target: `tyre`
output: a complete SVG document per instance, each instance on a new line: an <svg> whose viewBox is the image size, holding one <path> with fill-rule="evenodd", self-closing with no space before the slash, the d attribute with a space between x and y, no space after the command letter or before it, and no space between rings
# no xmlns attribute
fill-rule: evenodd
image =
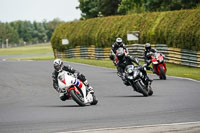
<svg viewBox="0 0 200 133"><path fill-rule="evenodd" d="M92 101L91 105L95 105L99 102L98 101L95 95L93 94L92 93L93 99L93 103Z"/></svg>
<svg viewBox="0 0 200 133"><path fill-rule="evenodd" d="M160 72L160 79L162 79L166 80L166 76L165 71L164 71L162 66L159 66Z"/></svg>
<svg viewBox="0 0 200 133"><path fill-rule="evenodd" d="M148 95L151 96L153 95L153 91L151 90L149 90Z"/></svg>
<svg viewBox="0 0 200 133"><path fill-rule="evenodd" d="M81 106L85 106L86 104L85 105L83 97L81 93L77 94L75 91L75 89L74 91L73 89L69 92L73 99L77 104Z"/></svg>
<svg viewBox="0 0 200 133"><path fill-rule="evenodd" d="M144 86L140 83L142 81L137 81L135 84L136 87L139 92L143 94L143 96L147 97L148 95L148 91L144 88L146 87L142 87Z"/></svg>

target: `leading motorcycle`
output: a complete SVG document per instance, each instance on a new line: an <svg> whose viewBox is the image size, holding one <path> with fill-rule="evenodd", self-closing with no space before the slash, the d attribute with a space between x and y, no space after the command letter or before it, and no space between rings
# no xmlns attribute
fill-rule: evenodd
<svg viewBox="0 0 200 133"><path fill-rule="evenodd" d="M58 84L61 89L66 91L66 95L67 95L73 99L77 104L81 106L91 105L95 105L99 102L98 101L96 97L93 93L88 92L85 85L78 79L76 78L74 74L65 71L61 71L58 75Z"/></svg>
<svg viewBox="0 0 200 133"><path fill-rule="evenodd" d="M146 66L140 67L142 66L127 65L125 69L125 77L128 82L133 88L135 91L143 94L143 96L151 96L153 93L152 86L151 88L151 83L147 81L147 80L142 72L142 71L146 71ZM142 70L143 69L145 70Z"/></svg>

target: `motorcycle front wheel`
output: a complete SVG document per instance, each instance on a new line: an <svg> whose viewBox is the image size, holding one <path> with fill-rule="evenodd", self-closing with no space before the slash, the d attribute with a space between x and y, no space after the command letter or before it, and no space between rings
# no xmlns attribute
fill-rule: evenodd
<svg viewBox="0 0 200 133"><path fill-rule="evenodd" d="M165 71L164 71L162 66L159 66L160 72L160 79L162 79L166 80L166 76Z"/></svg>
<svg viewBox="0 0 200 133"><path fill-rule="evenodd" d="M91 105L95 105L99 102L98 101L95 95L93 94L92 93L93 99L93 103L92 101Z"/></svg>
<svg viewBox="0 0 200 133"><path fill-rule="evenodd" d="M73 89L69 92L72 97L72 98L77 104L81 106L85 106L86 104L85 105L83 97L81 93L78 94L75 90L73 90Z"/></svg>

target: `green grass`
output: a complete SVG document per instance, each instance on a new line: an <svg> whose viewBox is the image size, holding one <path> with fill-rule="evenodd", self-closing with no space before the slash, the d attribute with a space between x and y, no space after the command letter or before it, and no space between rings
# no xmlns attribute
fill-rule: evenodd
<svg viewBox="0 0 200 133"><path fill-rule="evenodd" d="M9 60L37 60L35 61L42 60L54 60L55 59L54 56L36 56L34 57L25 57L13 58L9 58Z"/></svg>
<svg viewBox="0 0 200 133"><path fill-rule="evenodd" d="M166 64L167 66L167 75L172 76L182 77L189 78L193 79L200 80L200 68L189 67L180 65L172 64L168 63ZM113 62L109 60L99 60L83 59L75 58L72 58L68 59L62 59L66 61L81 63L86 64L87 64L91 65L104 67L111 68L116 68L113 64ZM149 71L147 72L151 73L153 72ZM142 64L143 64L142 60L141 63Z"/></svg>
<svg viewBox="0 0 200 133"><path fill-rule="evenodd" d="M196 68L190 67L179 65L167 63L167 75L172 76L182 77L189 78L197 80L200 80L200 68ZM97 66L109 68L116 68L113 64L113 62L109 60L99 60L89 59L73 58L69 58L67 59L63 59L63 61L67 61L72 62L86 64ZM32 57L16 58L12 58L15 60L54 60L54 57L52 56L45 56L41 57ZM148 73L153 73L150 71L148 71ZM140 63L143 64L143 62Z"/></svg>
<svg viewBox="0 0 200 133"><path fill-rule="evenodd" d="M53 53L52 47L51 47L50 43L46 44L42 44L30 45L19 47L10 48L6 48L0 49L0 55L15 55L30 54L40 54L49 53Z"/></svg>
<svg viewBox="0 0 200 133"><path fill-rule="evenodd" d="M53 52L50 44L37 44L39 45L34 45L22 47L12 48L4 49L0 49L0 55L4 55L27 54L40 54L51 53ZM172 76L182 77L189 78L193 79L200 80L200 68L189 67L180 65L172 64L167 63L167 75ZM103 67L116 69L116 67L114 66L112 61L108 60L99 60L89 59L73 58L69 58L67 59L63 59L63 60L71 62L81 63L86 64ZM12 60L54 60L54 57L52 56L41 56L37 57L30 57L16 58L12 58ZM153 73L151 72L149 71L149 73ZM143 62L140 63L143 64Z"/></svg>

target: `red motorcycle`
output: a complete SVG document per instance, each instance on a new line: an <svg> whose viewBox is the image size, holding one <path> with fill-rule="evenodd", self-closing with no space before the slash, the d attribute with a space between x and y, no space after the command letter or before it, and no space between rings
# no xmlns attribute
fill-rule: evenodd
<svg viewBox="0 0 200 133"><path fill-rule="evenodd" d="M164 55L160 53L156 52L156 53L151 54L152 68L153 66L154 73L158 75L160 78L161 79L167 80L166 79L166 72L167 70L166 65L164 59Z"/></svg>

